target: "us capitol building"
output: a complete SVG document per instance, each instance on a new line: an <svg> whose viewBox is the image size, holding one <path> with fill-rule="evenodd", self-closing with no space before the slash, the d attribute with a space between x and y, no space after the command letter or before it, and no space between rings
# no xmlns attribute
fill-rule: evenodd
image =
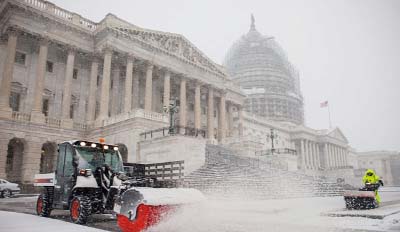
<svg viewBox="0 0 400 232"><path fill-rule="evenodd" d="M349 162L357 155L339 128L324 130L315 130L304 125L303 99L300 90L299 76L273 38L263 36L255 29L254 18L251 24L250 31L234 44L228 53L225 62L226 68L215 63L182 35L141 28L109 13L101 22L95 22L43 0L0 0L0 177L26 185L32 184L34 174L51 172L56 161L57 143L68 140L98 140L101 136L108 143L118 144L124 161L144 163L185 160L185 176L204 165L206 144L228 147L242 156L274 160L278 166L290 171L323 176L333 179L343 178L350 183L354 175L354 169ZM180 107L174 118L176 133L173 137L165 130L169 125L168 114L163 110L170 105L172 99Z"/></svg>

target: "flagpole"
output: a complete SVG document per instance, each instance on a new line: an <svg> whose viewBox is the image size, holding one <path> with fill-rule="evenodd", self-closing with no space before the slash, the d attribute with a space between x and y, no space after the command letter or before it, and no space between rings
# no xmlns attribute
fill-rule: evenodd
<svg viewBox="0 0 400 232"><path fill-rule="evenodd" d="M328 104L328 110L329 124L329 128L332 129L331 118L330 114L330 110L329 103Z"/></svg>

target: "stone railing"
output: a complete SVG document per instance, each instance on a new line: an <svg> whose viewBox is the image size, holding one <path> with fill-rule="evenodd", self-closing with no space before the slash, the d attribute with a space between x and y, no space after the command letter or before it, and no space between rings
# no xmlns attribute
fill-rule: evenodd
<svg viewBox="0 0 400 232"><path fill-rule="evenodd" d="M25 121L29 122L31 118L31 115L29 114L24 113L20 112L13 111L12 114L12 119L14 120L21 121Z"/></svg>
<svg viewBox="0 0 400 232"><path fill-rule="evenodd" d="M17 1L21 2L26 5L30 6L39 10L44 11L54 16L67 21L74 24L86 29L92 31L96 30L98 24L94 22L84 18L77 14L66 10L61 8L50 2L43 0L19 0Z"/></svg>
<svg viewBox="0 0 400 232"><path fill-rule="evenodd" d="M285 154L296 155L297 153L297 151L293 149L287 148L278 148L276 149L271 149L256 151L255 154L258 155L263 156L274 155Z"/></svg>
<svg viewBox="0 0 400 232"><path fill-rule="evenodd" d="M61 120L59 119L46 117L45 120L45 121L48 126L55 127L60 127L61 125Z"/></svg>
<svg viewBox="0 0 400 232"><path fill-rule="evenodd" d="M80 123L74 122L73 124L73 128L79 130L86 130L88 129L88 125L84 123Z"/></svg>
<svg viewBox="0 0 400 232"><path fill-rule="evenodd" d="M103 126L105 126L113 124L127 120L134 118L141 118L150 120L155 121L168 123L168 118L166 115L159 113L146 111L142 109L135 109L130 112L116 115L104 120Z"/></svg>
<svg viewBox="0 0 400 232"><path fill-rule="evenodd" d="M172 128L172 131L170 127L165 127L140 133L140 137L141 141L147 140L150 139L162 137L174 135L180 135L194 137L206 138L206 131L201 129L191 128L193 127L186 127L176 126Z"/></svg>

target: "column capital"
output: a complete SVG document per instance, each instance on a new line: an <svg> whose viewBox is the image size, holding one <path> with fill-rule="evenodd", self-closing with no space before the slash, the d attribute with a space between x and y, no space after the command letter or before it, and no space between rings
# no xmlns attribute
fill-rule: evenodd
<svg viewBox="0 0 400 232"><path fill-rule="evenodd" d="M65 46L69 56L70 55L72 54L75 55L76 51L77 53L78 48L77 46L71 45L67 45Z"/></svg>
<svg viewBox="0 0 400 232"><path fill-rule="evenodd" d="M10 27L8 28L7 29L6 34L10 36L11 35L15 36L19 36L21 34L21 30L19 28L15 27Z"/></svg>
<svg viewBox="0 0 400 232"><path fill-rule="evenodd" d="M152 70L154 67L154 66L153 62L149 61L144 61L143 63L145 66L147 71L148 70Z"/></svg>
<svg viewBox="0 0 400 232"><path fill-rule="evenodd" d="M135 60L135 57L133 53L128 53L127 52L126 57L127 62L132 62L132 64Z"/></svg>
<svg viewBox="0 0 400 232"><path fill-rule="evenodd" d="M196 79L194 79L193 82L196 87L201 87L205 86L205 83L203 81Z"/></svg>
<svg viewBox="0 0 400 232"><path fill-rule="evenodd" d="M104 46L101 51L102 51L102 53L108 54L106 53L110 54L111 53L112 54L114 50L114 49L110 44L109 46L108 44Z"/></svg>
<svg viewBox="0 0 400 232"><path fill-rule="evenodd" d="M50 38L47 36L41 36L38 40L40 45L43 46L48 46L48 45L50 42Z"/></svg>

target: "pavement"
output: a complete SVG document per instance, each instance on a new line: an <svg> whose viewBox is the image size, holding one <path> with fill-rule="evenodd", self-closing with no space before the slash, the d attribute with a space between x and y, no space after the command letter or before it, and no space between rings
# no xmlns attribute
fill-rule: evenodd
<svg viewBox="0 0 400 232"><path fill-rule="evenodd" d="M36 215L35 209L36 207L37 195L27 197L20 197L4 198L0 199L0 211L16 212L21 213L34 215L35 218L41 218ZM114 232L118 232L120 231L117 225L116 220L114 216L110 214L98 215L100 214L93 214L88 220L86 227L96 228L108 231ZM65 222L70 222L69 210L52 210L51 215L51 219L58 219ZM8 220L6 218L0 217L0 226L3 222ZM2 230L0 227L0 231L9 231L7 230ZM16 219L11 219L11 221L16 221ZM52 229L47 231L53 231ZM20 230L14 230L19 231Z"/></svg>

